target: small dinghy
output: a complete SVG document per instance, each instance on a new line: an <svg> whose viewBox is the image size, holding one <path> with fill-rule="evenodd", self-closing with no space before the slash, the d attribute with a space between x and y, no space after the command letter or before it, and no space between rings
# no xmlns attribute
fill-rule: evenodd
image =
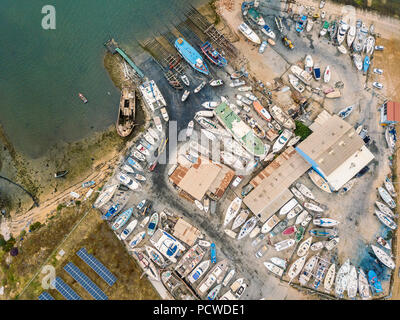
<svg viewBox="0 0 400 320"><path fill-rule="evenodd" d="M157 212L156 212L151 216L149 224L147 228L147 234L150 236L152 236L157 228L158 223L159 219L159 216Z"/></svg>
<svg viewBox="0 0 400 320"><path fill-rule="evenodd" d="M297 230L298 229L294 226L291 226L287 228L281 233L284 235L290 235L296 232Z"/></svg>
<svg viewBox="0 0 400 320"><path fill-rule="evenodd" d="M291 282L294 278L298 276L304 265L306 260L306 258L305 256L296 260L291 266L288 271L288 276L290 280L289 282Z"/></svg>
<svg viewBox="0 0 400 320"><path fill-rule="evenodd" d="M138 223L138 221L139 220L135 219L129 223L127 227L123 230L121 234L121 238L122 240L126 240L131 233L136 227Z"/></svg>
<svg viewBox="0 0 400 320"><path fill-rule="evenodd" d="M387 215L383 213L378 210L375 210L375 214L382 223L393 230L395 230L397 227L396 223L388 216Z"/></svg>
<svg viewBox="0 0 400 320"><path fill-rule="evenodd" d="M350 106L346 108L345 108L340 111L339 111L338 115L343 119L347 118L352 112L354 108L354 106Z"/></svg>
<svg viewBox="0 0 400 320"><path fill-rule="evenodd" d="M223 85L225 83L220 79L216 79L218 80L213 80L209 82L210 86L216 87L219 86Z"/></svg>
<svg viewBox="0 0 400 320"><path fill-rule="evenodd" d="M194 202L196 206L197 206L199 210L203 211L204 210L204 206L203 205L200 201L196 200Z"/></svg>
<svg viewBox="0 0 400 320"><path fill-rule="evenodd" d="M337 235L337 230L335 229L324 229L320 228L322 229L313 229L309 231L310 235L317 237L332 237Z"/></svg>
<svg viewBox="0 0 400 320"><path fill-rule="evenodd" d="M376 240L378 244L379 244L384 248L390 250L391 250L391 247L389 243L384 239L381 236L377 236Z"/></svg>
<svg viewBox="0 0 400 320"><path fill-rule="evenodd" d="M281 241L275 244L274 246L276 251L278 251L278 252L289 248L293 246L294 245L296 241L293 239L288 239Z"/></svg>
<svg viewBox="0 0 400 320"><path fill-rule="evenodd" d="M387 177L385 177L385 179L384 184L386 189L390 195L390 196L395 197L397 196L397 194L395 190L394 186L391 180Z"/></svg>
<svg viewBox="0 0 400 320"><path fill-rule="evenodd" d="M386 266L391 269L395 269L395 263L391 257L382 249L376 246L371 244L371 247L374 253L379 260Z"/></svg>
<svg viewBox="0 0 400 320"><path fill-rule="evenodd" d="M140 161L145 161L145 156L137 150L134 150L132 154L132 156Z"/></svg>
<svg viewBox="0 0 400 320"><path fill-rule="evenodd" d="M330 240L325 243L325 248L329 251L330 251L335 248L338 244L340 239L339 237L336 237Z"/></svg>
<svg viewBox="0 0 400 320"><path fill-rule="evenodd" d="M368 281L365 273L362 268L359 268L358 275L358 289L360 297L364 300L372 298L371 297Z"/></svg>
<svg viewBox="0 0 400 320"><path fill-rule="evenodd" d="M324 227L332 227L338 225L340 222L330 218L317 218L319 219L314 219L313 222L314 225Z"/></svg>
<svg viewBox="0 0 400 320"><path fill-rule="evenodd" d="M343 186L339 191L339 195L344 195L346 193L356 184L357 180L358 179L353 179L349 181L344 185Z"/></svg>
<svg viewBox="0 0 400 320"><path fill-rule="evenodd" d="M137 246L145 237L146 233L147 232L143 231L134 236L129 244L130 247L133 248Z"/></svg>
<svg viewBox="0 0 400 320"><path fill-rule="evenodd" d="M187 76L186 75L182 75L181 78L183 82L186 86L189 86L190 84L190 82Z"/></svg>
<svg viewBox="0 0 400 320"><path fill-rule="evenodd" d="M200 85L194 89L194 93L198 93L200 90L204 88L204 87L207 83L206 81L202 81Z"/></svg>
<svg viewBox="0 0 400 320"><path fill-rule="evenodd" d="M255 227L257 223L258 220L257 217L253 216L253 217L246 221L246 222L242 227L240 231L237 239L239 240L243 238L249 234Z"/></svg>
<svg viewBox="0 0 400 320"><path fill-rule="evenodd" d="M334 282L335 276L336 271L335 264L331 264L326 274L324 282L324 286L325 292L330 293L332 286Z"/></svg>
<svg viewBox="0 0 400 320"><path fill-rule="evenodd" d="M280 277L283 275L284 269L283 269L276 265L270 262L264 262L264 266L272 273Z"/></svg>
<svg viewBox="0 0 400 320"><path fill-rule="evenodd" d="M318 251L324 248L325 244L325 241L320 241L313 243L310 247L311 251Z"/></svg>
<svg viewBox="0 0 400 320"><path fill-rule="evenodd" d="M387 215L392 218L394 217L394 214L392 210L387 206L381 202L377 201L375 201L375 204L381 212Z"/></svg>
<svg viewBox="0 0 400 320"><path fill-rule="evenodd" d="M186 131L186 136L189 137L192 135L194 126L194 122L192 119L188 124Z"/></svg>
<svg viewBox="0 0 400 320"><path fill-rule="evenodd" d="M308 216L308 212L305 210L303 210L297 217L295 223L295 225L301 224L306 218Z"/></svg>
<svg viewBox="0 0 400 320"><path fill-rule="evenodd" d="M380 187L379 186L378 191L383 201L384 200L388 206L392 209L396 207L396 203L395 202L389 194L384 188Z"/></svg>
<svg viewBox="0 0 400 320"><path fill-rule="evenodd" d="M306 197L310 199L315 200L315 197L309 188L307 188L304 184L298 183L296 183L296 188Z"/></svg>
<svg viewBox="0 0 400 320"><path fill-rule="evenodd" d="M303 206L307 209L308 209L312 211L319 212L323 212L324 210L324 209L312 203L308 202L307 202L303 204L305 205Z"/></svg>
<svg viewBox="0 0 400 320"><path fill-rule="evenodd" d="M271 262L283 269L285 270L287 267L287 261L281 258L277 257L273 257L269 259L271 260Z"/></svg>
<svg viewBox="0 0 400 320"><path fill-rule="evenodd" d="M211 245L212 244L208 241L204 240L199 240L198 244L203 247L210 247Z"/></svg>
<svg viewBox="0 0 400 320"><path fill-rule="evenodd" d="M298 198L300 201L304 202L306 199L300 191L294 187L292 187L291 189L290 187L290 190L294 195L297 199Z"/></svg>
<svg viewBox="0 0 400 320"><path fill-rule="evenodd" d="M328 65L325 70L324 75L324 82L327 83L330 81L331 77L331 73L330 66Z"/></svg>
<svg viewBox="0 0 400 320"><path fill-rule="evenodd" d="M186 101L190 93L190 92L189 90L185 90L181 98L182 103L183 102Z"/></svg>
<svg viewBox="0 0 400 320"><path fill-rule="evenodd" d="M300 258L301 257L305 256L310 248L312 242L312 238L310 235L310 237L302 242L299 246L297 252L297 254Z"/></svg>

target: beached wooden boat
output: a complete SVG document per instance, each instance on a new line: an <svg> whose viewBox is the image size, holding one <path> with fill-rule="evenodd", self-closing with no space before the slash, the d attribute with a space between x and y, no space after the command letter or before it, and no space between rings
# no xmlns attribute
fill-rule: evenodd
<svg viewBox="0 0 400 320"><path fill-rule="evenodd" d="M116 124L116 129L118 134L122 137L126 137L131 134L135 124L136 100L136 92L134 89L133 93L129 88L124 87L126 88L122 88L121 93L118 116Z"/></svg>

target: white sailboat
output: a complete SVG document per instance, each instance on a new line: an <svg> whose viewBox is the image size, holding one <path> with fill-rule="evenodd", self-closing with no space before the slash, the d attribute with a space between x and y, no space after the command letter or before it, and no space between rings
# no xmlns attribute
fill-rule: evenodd
<svg viewBox="0 0 400 320"><path fill-rule="evenodd" d="M276 265L272 263L268 262L264 262L264 266L272 273L280 277L283 275L284 270Z"/></svg>
<svg viewBox="0 0 400 320"><path fill-rule="evenodd" d="M379 186L378 191L383 201L384 200L388 206L392 209L396 207L396 203L395 202L389 194L384 188L380 187Z"/></svg>
<svg viewBox="0 0 400 320"><path fill-rule="evenodd" d="M326 274L324 281L324 288L327 293L330 293L332 286L334 282L335 276L336 271L335 264L331 264Z"/></svg>
<svg viewBox="0 0 400 320"><path fill-rule="evenodd" d="M384 184L386 189L390 195L390 196L395 197L397 196L397 194L395 190L394 186L391 180L387 177L385 177Z"/></svg>
<svg viewBox="0 0 400 320"><path fill-rule="evenodd" d="M376 246L371 244L371 247L374 253L379 260L386 266L391 269L395 269L395 263L391 257L382 249Z"/></svg>
<svg viewBox="0 0 400 320"><path fill-rule="evenodd" d="M312 238L310 235L310 237L302 242L299 246L297 251L297 255L300 257L305 256L310 248L312 242Z"/></svg>
<svg viewBox="0 0 400 320"><path fill-rule="evenodd" d="M305 219L308 216L308 212L305 210L303 210L297 217L295 223L295 225L301 224Z"/></svg>
<svg viewBox="0 0 400 320"><path fill-rule="evenodd" d="M296 183L296 188L306 197L310 199L315 200L315 196L314 195L309 188L307 188L304 184L300 183Z"/></svg>
<svg viewBox="0 0 400 320"><path fill-rule="evenodd" d="M356 296L358 287L358 283L357 272L355 266L352 265L350 268L350 272L349 273L347 290L348 296L350 299L354 299Z"/></svg>
<svg viewBox="0 0 400 320"><path fill-rule="evenodd" d="M317 255L314 255L310 257L305 265L303 270L300 275L299 280L300 284L304 286L307 284L310 279L312 275L312 272L318 260L318 259Z"/></svg>
<svg viewBox="0 0 400 320"><path fill-rule="evenodd" d="M231 220L235 218L240 209L242 203L242 199L238 197L236 197L231 203L228 208L225 214L224 222L224 226L228 225L231 221Z"/></svg>
<svg viewBox="0 0 400 320"><path fill-rule="evenodd" d="M348 275L350 271L350 261L351 260L347 259L344 264L340 267L336 277L335 288L335 294L340 297L342 297L345 290L347 289L348 285Z"/></svg>
<svg viewBox="0 0 400 320"><path fill-rule="evenodd" d="M298 276L304 265L306 260L306 258L305 256L296 260L291 266L288 271L288 276L290 280L289 282L290 282L297 276Z"/></svg>
<svg viewBox="0 0 400 320"><path fill-rule="evenodd" d="M249 212L248 210L241 210L241 212L236 217L234 221L232 226L232 230L233 230L241 226L246 220L248 218Z"/></svg>
<svg viewBox="0 0 400 320"><path fill-rule="evenodd" d="M249 234L254 228L256 225L258 220L256 216L253 216L253 217L246 221L246 222L242 227L240 231L237 239L239 240L243 238Z"/></svg>
<svg viewBox="0 0 400 320"><path fill-rule="evenodd" d="M278 251L278 252L289 248L293 246L295 244L295 240L293 239L288 239L281 241L275 244L274 246L276 251Z"/></svg>
<svg viewBox="0 0 400 320"><path fill-rule="evenodd" d="M395 230L397 227L397 225L390 217L383 213L378 210L375 209L375 214L382 223L393 230Z"/></svg>
<svg viewBox="0 0 400 320"><path fill-rule="evenodd" d="M364 300L372 298L371 297L370 291L369 287L369 284L366 276L365 273L362 268L359 268L358 281L358 289L360 297Z"/></svg>
<svg viewBox="0 0 400 320"><path fill-rule="evenodd" d="M293 187L291 189L290 187L290 191L294 194L294 196L297 198L301 201L304 202L306 199L303 195L297 188Z"/></svg>
<svg viewBox="0 0 400 320"><path fill-rule="evenodd" d="M283 269L285 270L287 267L287 261L281 258L277 257L273 257L269 259L271 260L271 262Z"/></svg>
<svg viewBox="0 0 400 320"><path fill-rule="evenodd" d="M294 198L293 198L287 202L279 211L279 215L285 215L289 213L289 211L293 209L298 203L298 201Z"/></svg>

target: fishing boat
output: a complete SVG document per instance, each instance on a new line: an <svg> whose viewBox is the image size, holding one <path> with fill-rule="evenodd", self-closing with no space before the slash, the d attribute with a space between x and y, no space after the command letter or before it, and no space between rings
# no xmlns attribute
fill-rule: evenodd
<svg viewBox="0 0 400 320"><path fill-rule="evenodd" d="M332 286L334 282L335 276L336 271L335 264L331 264L326 274L324 281L324 286L325 292L330 293Z"/></svg>
<svg viewBox="0 0 400 320"><path fill-rule="evenodd" d="M308 252L310 248L312 241L312 236L310 236L310 237L303 241L299 246L297 251L297 255L300 257L305 256Z"/></svg>
<svg viewBox="0 0 400 320"><path fill-rule="evenodd" d="M280 219L274 214L265 222L261 229L262 234L263 233L267 233L271 231L280 221Z"/></svg>
<svg viewBox="0 0 400 320"><path fill-rule="evenodd" d="M139 262L139 264L144 271L148 276L149 278L153 280L158 281L160 280L160 277L158 271L154 265L152 261L143 254L143 250L137 249L133 249L132 254L135 259Z"/></svg>
<svg viewBox="0 0 400 320"><path fill-rule="evenodd" d="M273 39L277 38L276 37L275 33L273 31L268 25L264 25L261 29L262 32L269 37Z"/></svg>
<svg viewBox="0 0 400 320"><path fill-rule="evenodd" d="M144 228L146 226L150 219L150 216L148 216L144 218L140 224L140 227Z"/></svg>
<svg viewBox="0 0 400 320"><path fill-rule="evenodd" d="M147 234L150 236L152 236L157 228L159 217L158 213L156 212L154 212L151 217L147 228Z"/></svg>
<svg viewBox="0 0 400 320"><path fill-rule="evenodd" d="M293 198L290 200L283 206L282 207L279 212L279 215L283 216L284 215L288 214L290 210L292 210L297 204L298 206L298 201L294 198Z"/></svg>
<svg viewBox="0 0 400 320"><path fill-rule="evenodd" d="M378 210L375 210L375 214L382 223L391 229L394 230L397 228L397 225L390 217L383 213Z"/></svg>
<svg viewBox="0 0 400 320"><path fill-rule="evenodd" d="M327 83L330 81L331 77L331 75L330 66L328 65L325 70L324 75L324 82Z"/></svg>
<svg viewBox="0 0 400 320"><path fill-rule="evenodd" d="M311 31L314 24L314 21L310 18L308 18L306 28L306 32L310 32Z"/></svg>
<svg viewBox="0 0 400 320"><path fill-rule="evenodd" d="M202 81L199 86L194 89L194 93L197 93L201 91L207 83L206 81Z"/></svg>
<svg viewBox="0 0 400 320"><path fill-rule="evenodd" d="M301 224L305 219L308 215L309 213L305 210L303 210L297 217L295 223L295 225Z"/></svg>
<svg viewBox="0 0 400 320"><path fill-rule="evenodd" d="M257 44L261 44L261 41L259 37L247 24L243 22L243 23L240 24L238 28L241 33L249 40Z"/></svg>
<svg viewBox="0 0 400 320"><path fill-rule="evenodd" d="M207 41L201 45L200 48L204 55L214 64L220 67L224 67L227 65L227 61L225 57L214 48L213 47L210 42Z"/></svg>
<svg viewBox="0 0 400 320"><path fill-rule="evenodd" d="M194 126L194 122L192 119L188 124L186 131L186 136L189 137L192 135Z"/></svg>
<svg viewBox="0 0 400 320"><path fill-rule="evenodd" d="M317 237L333 237L337 235L337 230L335 229L325 229L319 228L321 229L313 229L309 231L310 235Z"/></svg>
<svg viewBox="0 0 400 320"><path fill-rule="evenodd" d="M138 223L138 221L139 220L135 219L129 223L127 227L123 230L121 234L121 238L122 240L126 240L128 237L136 227Z"/></svg>
<svg viewBox="0 0 400 320"><path fill-rule="evenodd" d="M302 69L296 65L292 65L290 68L290 71L297 77L306 84L309 85L310 85L310 81L312 80L312 75L308 72Z"/></svg>
<svg viewBox="0 0 400 320"><path fill-rule="evenodd" d="M322 212L325 210L319 206L316 205L310 202L305 202L304 205L305 208L315 212Z"/></svg>
<svg viewBox="0 0 400 320"><path fill-rule="evenodd" d="M310 214L308 214L305 219L301 222L301 226L306 227L312 219L313 216Z"/></svg>
<svg viewBox="0 0 400 320"><path fill-rule="evenodd" d="M243 71L237 71L235 72L230 75L231 79L238 79L246 75L247 74Z"/></svg>
<svg viewBox="0 0 400 320"><path fill-rule="evenodd" d="M141 185L137 182L132 179L125 174L121 172L117 175L117 177L119 181L130 189L134 191L140 189Z"/></svg>
<svg viewBox="0 0 400 320"><path fill-rule="evenodd" d="M146 181L146 177L138 173L134 173L133 176L136 180L141 181Z"/></svg>
<svg viewBox="0 0 400 320"><path fill-rule="evenodd" d="M298 276L304 265L306 260L306 258L305 256L296 260L291 266L288 271L288 276L290 280L289 282L291 282L294 278Z"/></svg>
<svg viewBox="0 0 400 320"><path fill-rule="evenodd" d="M143 138L149 143L152 145L156 144L155 143L155 139L147 132L148 133L144 134Z"/></svg>
<svg viewBox="0 0 400 320"><path fill-rule="evenodd" d="M183 58L188 62L191 67L197 71L206 75L208 75L209 71L207 66L203 60L203 59L199 53L184 39L180 37L175 42L175 47Z"/></svg>
<svg viewBox="0 0 400 320"><path fill-rule="evenodd" d="M165 260L161 253L157 250L156 249L146 245L144 246L146 251L146 252L150 259L151 260L160 267L163 267L165 264Z"/></svg>
<svg viewBox="0 0 400 320"><path fill-rule="evenodd" d="M240 87L246 84L246 82L238 79L233 80L230 84L230 87L234 88L236 87Z"/></svg>
<svg viewBox="0 0 400 320"><path fill-rule="evenodd" d="M229 282L230 282L234 275L236 271L234 270L236 269L231 269L225 277L222 283L223 286L227 286Z"/></svg>
<svg viewBox="0 0 400 320"><path fill-rule="evenodd" d="M113 196L115 192L118 188L118 184L114 184L116 185L111 185L104 187L102 191L96 200L93 205L93 208L100 208L110 200Z"/></svg>
<svg viewBox="0 0 400 320"><path fill-rule="evenodd" d="M395 263L391 257L382 249L376 246L371 244L371 247L374 253L379 260L386 266L391 269L395 269Z"/></svg>
<svg viewBox="0 0 400 320"><path fill-rule="evenodd" d="M215 265L209 272L198 286L197 289L198 292L201 296L204 295L207 290L216 282L219 284L222 280L226 272L226 270L228 266L228 261L229 260L225 259Z"/></svg>
<svg viewBox="0 0 400 320"><path fill-rule="evenodd" d="M198 244L203 247L210 247L211 243L205 240L199 240Z"/></svg>
<svg viewBox="0 0 400 320"><path fill-rule="evenodd" d="M216 286L208 293L207 298L209 300L215 300L222 287L222 285L220 284Z"/></svg>
<svg viewBox="0 0 400 320"><path fill-rule="evenodd" d="M370 65L370 60L369 56L365 56L363 64L363 71L365 74L368 70Z"/></svg>
<svg viewBox="0 0 400 320"><path fill-rule="evenodd" d="M324 248L325 244L325 241L320 241L313 243L310 247L311 251L318 251Z"/></svg>
<svg viewBox="0 0 400 320"><path fill-rule="evenodd" d="M365 273L362 268L359 268L358 273L358 289L360 297L364 300L372 298L371 297L368 281Z"/></svg>
<svg viewBox="0 0 400 320"><path fill-rule="evenodd" d="M354 299L356 297L358 286L358 281L357 272L355 266L351 265L350 270L348 278L348 283L347 290L348 296L350 299Z"/></svg>
<svg viewBox="0 0 400 320"><path fill-rule="evenodd" d="M82 188L87 188L92 186L95 185L95 181L89 181L81 184Z"/></svg>
<svg viewBox="0 0 400 320"><path fill-rule="evenodd" d="M168 122L169 120L169 116L167 111L165 107L162 107L161 109L160 107L160 111L163 118L165 122Z"/></svg>
<svg viewBox="0 0 400 320"><path fill-rule="evenodd" d="M190 93L190 92L189 90L185 90L181 98L182 103L183 102L186 101Z"/></svg>
<svg viewBox="0 0 400 320"><path fill-rule="evenodd" d="M338 51L343 54L347 54L347 49L343 46L345 45L341 45L337 47Z"/></svg>
<svg viewBox="0 0 400 320"><path fill-rule="evenodd" d="M356 53L356 54L353 55L353 61L356 67L360 72L363 66L362 59L361 55Z"/></svg>
<svg viewBox="0 0 400 320"><path fill-rule="evenodd" d="M301 205L300 204L296 205L293 209L291 209L287 215L286 219L289 220L293 219L295 217L301 212L303 211L303 209Z"/></svg>
<svg viewBox="0 0 400 320"><path fill-rule="evenodd" d="M301 140L301 136L296 136L292 138L292 140L291 138L287 144L288 147L293 146Z"/></svg>
<svg viewBox="0 0 400 320"><path fill-rule="evenodd" d="M314 63L311 55L306 55L304 63L305 67L305 70L310 73L312 72Z"/></svg>
<svg viewBox="0 0 400 320"><path fill-rule="evenodd" d="M284 269L270 262L264 262L264 266L272 273L280 277L283 275Z"/></svg>
<svg viewBox="0 0 400 320"><path fill-rule="evenodd" d="M291 74L288 74L289 81L291 85L292 85L294 89L300 93L304 92L305 88L303 84L301 83L299 79Z"/></svg>
<svg viewBox="0 0 400 320"><path fill-rule="evenodd" d="M271 116L269 112L257 101L253 101L253 106L254 108L261 117L265 120L269 122L270 120L271 122Z"/></svg>
<svg viewBox="0 0 400 320"><path fill-rule="evenodd" d="M187 74L186 76L185 74L181 76L181 78L183 82L186 86L189 86L190 84L189 77L188 79Z"/></svg>
<svg viewBox="0 0 400 320"><path fill-rule="evenodd" d="M215 87L223 85L225 83L220 79L216 79L218 80L213 80L209 82L210 86Z"/></svg>
<svg viewBox="0 0 400 320"><path fill-rule="evenodd" d="M240 299L244 292L247 287L247 285L248 284L244 283L236 290L235 295L238 300Z"/></svg>
<svg viewBox="0 0 400 320"><path fill-rule="evenodd" d="M325 243L325 248L329 251L330 251L338 245L340 238L338 237L336 237L326 242Z"/></svg>
<svg viewBox="0 0 400 320"><path fill-rule="evenodd" d="M274 246L276 251L278 251L278 252L289 248L293 246L294 245L296 241L293 239L288 239L281 241L275 244Z"/></svg>
<svg viewBox="0 0 400 320"><path fill-rule="evenodd" d="M385 138L388 146L391 152L392 153L393 153L396 147L396 143L397 139L396 134L396 130L394 126L392 125L388 125L385 131Z"/></svg>
<svg viewBox="0 0 400 320"><path fill-rule="evenodd" d="M260 13L253 7L251 7L248 11L248 16L249 16L251 20L258 24L258 25L262 27L265 26L265 21Z"/></svg>
<svg viewBox="0 0 400 320"><path fill-rule="evenodd" d="M272 151L274 153L276 153L282 149L286 144L293 134L290 130L286 129L285 129L276 141L273 146Z"/></svg>
<svg viewBox="0 0 400 320"><path fill-rule="evenodd" d="M370 284L373 288L376 293L380 293L384 291L383 290L380 282L375 272L376 271L370 270L368 273L368 279Z"/></svg>
<svg viewBox="0 0 400 320"><path fill-rule="evenodd" d="M314 219L313 222L314 225L324 227L332 227L338 225L340 222L336 220L329 218L317 218L319 219Z"/></svg>
<svg viewBox="0 0 400 320"><path fill-rule="evenodd" d="M376 240L378 244L379 244L384 248L390 250L391 250L391 246L390 245L385 239L380 236L377 236Z"/></svg>
<svg viewBox="0 0 400 320"><path fill-rule="evenodd" d="M300 284L304 286L307 284L310 279L314 268L318 260L318 259L317 255L312 255L307 261L304 266L304 268L300 275L299 280ZM306 257L304 256L303 258L305 259Z"/></svg>
<svg viewBox="0 0 400 320"><path fill-rule="evenodd" d="M385 189L381 187L379 187L378 190L379 193L383 201L384 200L388 206L392 209L396 207L396 203L393 199Z"/></svg>
<svg viewBox="0 0 400 320"><path fill-rule="evenodd" d="M207 271L211 264L211 260L207 260L202 262L189 274L190 275L186 278L190 281L189 282L193 284L194 283L203 275L204 275L206 271Z"/></svg>
<svg viewBox="0 0 400 320"><path fill-rule="evenodd" d="M395 190L394 186L391 180L386 176L384 182L385 187L388 192L391 195L389 196L396 197L397 195L397 194Z"/></svg>
<svg viewBox="0 0 400 320"><path fill-rule="evenodd" d="M338 115L343 119L347 118L352 112L354 108L354 106L350 106L348 107L347 107L339 111Z"/></svg>
<svg viewBox="0 0 400 320"><path fill-rule="evenodd" d="M219 104L218 102L212 101L207 101L203 103L202 102L202 106L207 109L212 110L214 110Z"/></svg>
<svg viewBox="0 0 400 320"><path fill-rule="evenodd" d="M126 223L130 218L131 217L133 212L133 208L129 208L129 209L122 213L113 224L112 226L112 230L116 231L126 224Z"/></svg>
<svg viewBox="0 0 400 320"><path fill-rule="evenodd" d="M356 32L356 28L353 24L353 26L350 26L348 31L347 34L347 39L346 39L348 47L351 48L351 46L355 38Z"/></svg>
<svg viewBox="0 0 400 320"><path fill-rule="evenodd" d="M243 238L249 234L254 228L256 225L258 221L257 217L255 216L253 216L253 217L247 220L242 227L240 231L237 239L239 240Z"/></svg>
<svg viewBox="0 0 400 320"><path fill-rule="evenodd" d="M301 33L302 32L303 32L305 25L307 21L307 16L303 15L296 23L296 26L295 27L297 32Z"/></svg>
<svg viewBox="0 0 400 320"><path fill-rule="evenodd" d="M350 271L350 261L348 258L343 265L339 268L336 278L335 287L335 294L340 297L342 297L345 290L347 289L348 285L348 275Z"/></svg>
<svg viewBox="0 0 400 320"><path fill-rule="evenodd" d="M210 199L207 197L205 197L204 201L204 205L203 207L205 208L203 208L206 213L208 213L210 206Z"/></svg>
<svg viewBox="0 0 400 320"><path fill-rule="evenodd" d="M223 226L227 226L236 216L240 209L242 203L242 199L238 197L236 197L231 203L228 208L225 214L225 216Z"/></svg>
<svg viewBox="0 0 400 320"><path fill-rule="evenodd" d="M305 184L300 183L296 183L296 187L301 193L303 195L307 198L314 200L315 200L315 196L314 195L309 188L304 185Z"/></svg>
<svg viewBox="0 0 400 320"><path fill-rule="evenodd" d="M84 104L88 103L88 101L86 97L81 93L78 93L79 98L83 101Z"/></svg>

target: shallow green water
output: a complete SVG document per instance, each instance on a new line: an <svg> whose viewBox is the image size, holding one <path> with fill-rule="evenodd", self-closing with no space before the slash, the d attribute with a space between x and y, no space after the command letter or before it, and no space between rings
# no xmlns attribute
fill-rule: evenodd
<svg viewBox="0 0 400 320"><path fill-rule="evenodd" d="M92 132L104 129L115 122L120 94L114 87L106 71L103 67L104 43L110 36L115 37L121 46L133 57L140 51L137 41L145 38L160 29L166 31L166 25L176 22L180 10L190 4L196 5L207 2L203 0L67 0L40 1L36 0L1 0L0 5L0 29L2 33L0 56L0 122L16 149L33 158L41 156L53 145L61 141L74 141L87 136ZM41 10L45 4L53 4L56 9L56 30L44 30L41 26L42 17ZM89 104L84 105L76 95L81 92L89 99Z"/></svg>

